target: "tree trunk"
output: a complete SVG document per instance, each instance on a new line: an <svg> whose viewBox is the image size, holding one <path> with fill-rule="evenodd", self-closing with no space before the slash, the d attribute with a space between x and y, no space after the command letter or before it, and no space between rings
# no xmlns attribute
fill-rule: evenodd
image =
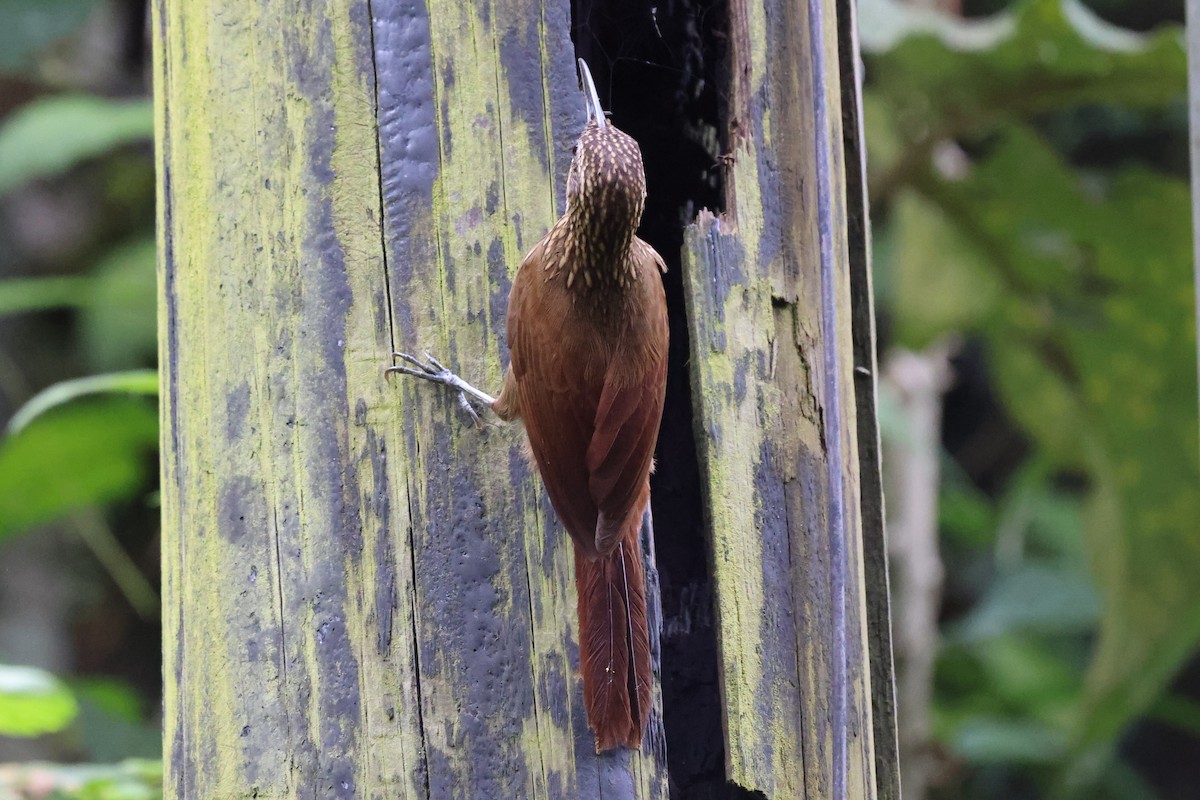
<svg viewBox="0 0 1200 800"><path fill-rule="evenodd" d="M483 388L498 391L507 354L502 330L509 285L522 256L562 211L565 174L583 118L566 3L346 0L312 3L156 0L154 22L159 166L166 780L168 798L666 798L667 776L661 705L657 703L643 750L596 755L584 716L578 672L570 547L524 455L521 431L492 424L476 432L442 393L382 375L393 349L427 349ZM837 19L832 1L760 2L733 6L736 116L742 131L734 168L738 234L727 236L705 222L690 235L687 258L693 306L696 417L710 496L730 780L779 798L876 797L857 464L861 419L853 379L840 91ZM661 619L647 525L652 620ZM748 503L757 515L734 515L725 500ZM783 181L756 165L779 158ZM657 537L681 535L660 521Z"/></svg>

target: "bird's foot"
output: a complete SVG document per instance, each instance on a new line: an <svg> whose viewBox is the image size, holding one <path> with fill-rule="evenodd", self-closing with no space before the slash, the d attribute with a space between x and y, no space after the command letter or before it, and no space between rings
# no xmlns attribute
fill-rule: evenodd
<svg viewBox="0 0 1200 800"><path fill-rule="evenodd" d="M479 416L467 396L471 396L490 407L496 399L477 389L452 372L428 352L424 352L424 361L408 353L394 352L392 356L406 362L408 366L395 364L385 369L385 374L398 373L412 376L444 386L456 393L459 404L473 421L477 428L482 426Z"/></svg>

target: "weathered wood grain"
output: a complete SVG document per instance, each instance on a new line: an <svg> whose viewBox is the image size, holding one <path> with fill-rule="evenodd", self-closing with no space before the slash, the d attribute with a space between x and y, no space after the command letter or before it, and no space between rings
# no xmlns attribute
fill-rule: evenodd
<svg viewBox="0 0 1200 800"><path fill-rule="evenodd" d="M848 257L859 468L861 523L869 666L871 675L873 740L876 782L879 800L899 800L901 793L890 606L890 587L885 526L880 434L876 415L878 382L868 194L866 184L866 143L863 125L861 60L857 26L857 4L852 0L838 0L838 37L842 98L842 130L845 158Z"/></svg>
<svg viewBox="0 0 1200 800"><path fill-rule="evenodd" d="M522 452L519 430L490 427L481 434L462 424L451 401L426 387L383 380L391 349L430 349L485 387L498 388L504 360L503 316L510 278L522 254L555 219L570 146L583 121L563 3L345 0L324 2L157 0L154 18L160 217L166 784L171 798L666 797L664 745L657 713L642 753L593 754L575 668L575 604L568 548Z"/></svg>
<svg viewBox="0 0 1200 800"><path fill-rule="evenodd" d="M693 397L712 537L729 778L773 798L872 798L877 797L865 587L858 416L869 411L856 404L846 180L837 20L834 0L735 0L731 4L732 87L729 134L733 152L725 216L703 215L689 231L684 257L692 351Z"/></svg>

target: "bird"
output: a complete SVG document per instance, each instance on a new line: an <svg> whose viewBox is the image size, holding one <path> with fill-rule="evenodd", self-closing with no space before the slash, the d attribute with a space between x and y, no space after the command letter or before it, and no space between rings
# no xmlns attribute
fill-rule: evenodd
<svg viewBox="0 0 1200 800"><path fill-rule="evenodd" d="M578 643L586 714L598 753L621 747L640 749L652 705L652 681L644 570L639 533L649 497L654 451L664 406L668 357L667 303L661 275L667 267L655 249L636 235L647 197L644 167L638 143L605 118L588 66L581 58L578 67L588 100L588 119L576 144L567 180L566 211L524 258L513 281L508 302L507 326L510 360L498 398L474 388L427 352L423 358L396 352L387 373L400 373L442 385L457 395L458 402L479 422L468 396L488 406L502 421L522 420L534 460L556 515L573 542L579 628Z"/></svg>

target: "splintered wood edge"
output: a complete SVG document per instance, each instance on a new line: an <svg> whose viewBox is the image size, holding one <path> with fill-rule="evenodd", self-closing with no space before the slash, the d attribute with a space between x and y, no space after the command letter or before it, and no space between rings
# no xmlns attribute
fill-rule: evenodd
<svg viewBox="0 0 1200 800"><path fill-rule="evenodd" d="M689 229L684 248L696 429L712 539L729 779L772 796L876 797L872 705L858 464L859 432L854 384L842 105L836 19L832 0L788 5L767 1L732 3L732 113L738 128L726 212L720 220L705 214ZM771 513L787 515L788 552L771 552ZM791 684L780 678L790 659L774 639L791 637L796 646ZM840 468L829 463L831 436L839 440ZM796 80L801 102L789 97L783 80ZM840 418L830 418L832 394L839 395ZM781 576L772 560L793 560Z"/></svg>

